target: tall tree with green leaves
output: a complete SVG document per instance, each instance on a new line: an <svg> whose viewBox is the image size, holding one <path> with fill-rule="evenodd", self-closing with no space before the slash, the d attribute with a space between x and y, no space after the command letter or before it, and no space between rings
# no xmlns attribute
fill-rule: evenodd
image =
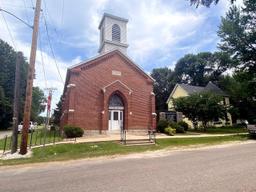
<svg viewBox="0 0 256 192"><path fill-rule="evenodd" d="M176 82L172 81L174 80L174 72L170 69L166 67L164 68L159 68L153 69L151 75L155 80L154 87L154 91L156 99L156 110L158 111L162 111L167 110L167 106L166 102L172 89L174 88Z"/></svg>
<svg viewBox="0 0 256 192"><path fill-rule="evenodd" d="M221 52L209 53L211 52L200 52L202 53L194 54L188 54L177 61L175 68L175 77L177 82L199 86L204 86L210 81L216 82L221 74L226 71L233 61L231 60L229 55Z"/></svg>
<svg viewBox="0 0 256 192"><path fill-rule="evenodd" d="M10 126L12 121L12 107L14 95L14 91L15 73L16 58L17 54L12 47L2 40L0 38L0 78L1 106L2 110L0 112L0 129L4 129ZM19 84L20 90L20 107L21 111L22 111L23 107L23 102L25 97L26 79L27 70L28 64L25 58L23 57L21 65L20 76L20 80ZM21 112L20 113L20 118L23 113L24 112Z"/></svg>
<svg viewBox="0 0 256 192"><path fill-rule="evenodd" d="M38 87L33 87L32 102L31 119L32 121L36 121L40 113L44 111L45 109L45 105L43 104L47 101L45 95L44 97L44 92Z"/></svg>
<svg viewBox="0 0 256 192"><path fill-rule="evenodd" d="M256 114L255 110L256 102L256 13L256 0L244 0L244 6L241 8L234 6L232 6L226 14L226 16L222 18L221 24L218 33L221 39L219 47L222 51L230 55L234 63L229 67L235 69L234 78L233 84L231 88L226 88L227 90L232 91L232 88L237 87L233 91L232 95L234 95L233 99L233 103L239 113L239 118L246 119L252 123L256 123Z"/></svg>
<svg viewBox="0 0 256 192"><path fill-rule="evenodd" d="M222 17L221 24L219 28L218 34L221 40L219 47L223 52L227 53L232 56L232 59L236 61L232 67L233 67L239 70L245 71L256 74L256 13L256 0L244 0L244 5L241 9L233 5L227 13L225 17Z"/></svg>
<svg viewBox="0 0 256 192"><path fill-rule="evenodd" d="M11 126L12 121L13 109L14 90L15 82L15 72L16 58L17 54L12 47L2 40L0 38L0 129L5 129ZM26 85L27 72L28 68L28 64L25 57L23 57L21 64L19 88L20 88L20 102L19 121L21 121L23 117L23 109L25 97ZM30 118L35 119L38 114L42 111L41 106L42 99L43 93L39 88L33 88L32 114Z"/></svg>
<svg viewBox="0 0 256 192"><path fill-rule="evenodd" d="M241 119L245 119L249 121L249 123L256 123L256 103L255 98L250 96L256 93L256 88L255 83L250 80L252 74L247 73L243 72L238 72L234 74L232 75L234 76L225 76L219 79L219 87L223 90L230 95L230 105L231 103L230 114L231 112L233 122L236 122L236 120Z"/></svg>
<svg viewBox="0 0 256 192"><path fill-rule="evenodd" d="M60 120L62 113L62 97L61 95L59 102L55 105L57 106L54 110L54 112L52 116L53 122L55 125L60 125Z"/></svg>

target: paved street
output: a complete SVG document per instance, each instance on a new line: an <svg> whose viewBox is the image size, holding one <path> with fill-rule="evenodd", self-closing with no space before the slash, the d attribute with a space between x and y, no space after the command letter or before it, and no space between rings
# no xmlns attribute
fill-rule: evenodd
<svg viewBox="0 0 256 192"><path fill-rule="evenodd" d="M55 163L20 166L9 168L0 167L0 191L11 192L33 192L58 192L62 191L67 192L79 192L83 191L94 192L140 191L154 192L165 191L173 191L177 192L182 191L211 192L209 191L251 192L256 191L256 143L229 145L228 146L205 148L193 150L160 152L140 155L130 155L127 157L120 157L112 159L80 160L76 161Z"/></svg>

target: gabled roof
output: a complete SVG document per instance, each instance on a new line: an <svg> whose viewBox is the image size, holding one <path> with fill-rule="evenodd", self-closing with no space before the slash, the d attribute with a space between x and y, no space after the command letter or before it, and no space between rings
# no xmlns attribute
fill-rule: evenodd
<svg viewBox="0 0 256 192"><path fill-rule="evenodd" d="M75 70L75 69L80 67L81 66L93 65L95 62L106 57L110 56L112 54L117 54L127 61L129 63L134 67L138 70L137 71L147 78L154 82L155 80L148 74L144 72L142 68L141 68L134 62L133 62L131 58L130 58L125 54L120 51L121 50L116 49L111 51L110 51L103 54L98 55L92 58L81 62L77 64L73 65L69 67L68 68L65 82L64 89L63 93L65 93L66 87L70 77L70 72Z"/></svg>
<svg viewBox="0 0 256 192"><path fill-rule="evenodd" d="M186 84L177 84L184 89L188 94L198 93L203 91L204 89L204 87L198 86L194 86Z"/></svg>
<svg viewBox="0 0 256 192"><path fill-rule="evenodd" d="M217 86L213 83L210 81L206 86L204 89L206 91L212 92L218 95L227 96L229 95L227 94Z"/></svg>
<svg viewBox="0 0 256 192"><path fill-rule="evenodd" d="M145 76L152 80L153 81L155 81L149 74L145 73L143 69L138 65L129 57L125 54L120 51L119 49L115 49L115 50L110 51L103 54L98 55L92 58L81 62L77 64L73 65L67 68L71 70L82 65L94 64L93 63L93 61L95 61L108 56L108 55L115 54L115 53L119 55L131 64L141 73Z"/></svg>
<svg viewBox="0 0 256 192"><path fill-rule="evenodd" d="M169 96L167 102L168 103L172 97L172 96L177 88L179 86L189 94L187 95L189 95L202 92L211 92L221 96L230 96L223 91L220 88L210 81L209 81L207 85L205 87L201 86L196 86L185 84L179 84L177 83Z"/></svg>

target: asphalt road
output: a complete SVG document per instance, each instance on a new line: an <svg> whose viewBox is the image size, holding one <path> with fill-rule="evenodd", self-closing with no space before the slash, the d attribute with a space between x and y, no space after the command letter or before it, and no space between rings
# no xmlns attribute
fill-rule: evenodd
<svg viewBox="0 0 256 192"><path fill-rule="evenodd" d="M220 192L224 191L237 192L251 192L256 191L256 142L245 144L236 144L232 146L205 148L194 150L160 152L140 155L131 155L127 157L119 157L112 159L81 160L68 162L53 163L21 166L8 168L4 167L0 168L0 192L7 192L67 192L114 192L125 191L152 192L173 191L178 192L182 191L197 192Z"/></svg>

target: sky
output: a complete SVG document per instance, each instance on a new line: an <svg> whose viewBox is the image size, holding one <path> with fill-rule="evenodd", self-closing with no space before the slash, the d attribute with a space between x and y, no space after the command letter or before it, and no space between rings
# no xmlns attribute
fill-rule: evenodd
<svg viewBox="0 0 256 192"><path fill-rule="evenodd" d="M217 32L221 20L221 16L224 16L230 5L228 0L221 0L217 5L213 5L209 8L191 6L188 0L42 0L41 12L39 28L39 34L36 59L36 78L34 81L34 86L38 86L43 90L47 87L57 88L53 94L52 107L54 109L63 91L64 84L66 73L68 67L98 55L99 41L99 33L98 26L103 14L107 13L128 19L128 54L133 60L137 64L149 74L153 68L166 67L173 69L177 61L186 54L208 51L214 52L218 50L217 46L219 39ZM16 51L22 51L27 59L29 59L32 33L32 29L13 17L0 11L0 38L7 42L14 47ZM35 0L0 0L0 7L14 14L25 21L32 26L34 12ZM241 0L237 0L237 4L241 4Z"/></svg>

